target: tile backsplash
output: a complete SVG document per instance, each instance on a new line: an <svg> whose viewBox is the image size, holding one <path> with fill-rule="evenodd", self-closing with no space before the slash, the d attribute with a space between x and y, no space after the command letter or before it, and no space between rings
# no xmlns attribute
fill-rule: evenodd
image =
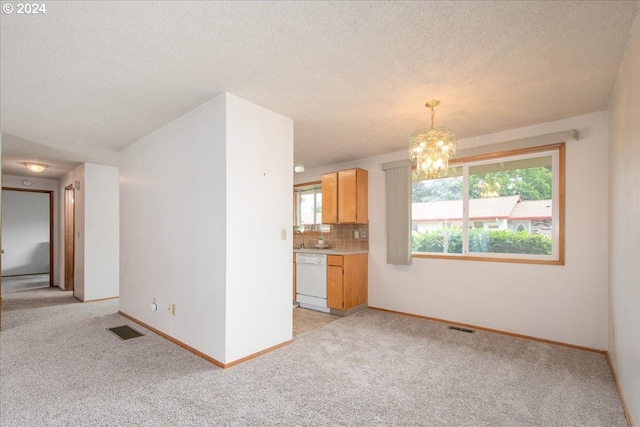
<svg viewBox="0 0 640 427"><path fill-rule="evenodd" d="M294 233L293 243L294 247L299 247L304 237L304 248L314 248L321 234L324 238L324 243L329 245L329 249L356 250L369 250L369 229L368 224L330 224L330 232L321 232L313 229L314 227L307 226L307 230L302 235L298 232ZM358 238L354 237L357 231Z"/></svg>

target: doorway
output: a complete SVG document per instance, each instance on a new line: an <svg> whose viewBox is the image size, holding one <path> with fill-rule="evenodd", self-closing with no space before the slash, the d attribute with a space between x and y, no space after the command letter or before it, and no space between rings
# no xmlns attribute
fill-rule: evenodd
<svg viewBox="0 0 640 427"><path fill-rule="evenodd" d="M64 227L65 243L64 266L65 270L64 291L74 291L75 248L75 192L75 188L73 184L65 187L64 210Z"/></svg>
<svg viewBox="0 0 640 427"><path fill-rule="evenodd" d="M2 267L2 292L11 292L31 289L39 287L54 287L53 191L25 189L2 187L2 232L3 236L2 249L3 254Z"/></svg>

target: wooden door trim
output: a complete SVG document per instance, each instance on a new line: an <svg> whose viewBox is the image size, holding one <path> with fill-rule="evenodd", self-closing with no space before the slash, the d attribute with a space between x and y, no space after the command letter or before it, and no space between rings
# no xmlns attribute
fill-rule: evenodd
<svg viewBox="0 0 640 427"><path fill-rule="evenodd" d="M75 235L76 231L75 226L75 192L76 188L74 184L70 184L64 188L64 194L63 198L64 203L63 210L64 214L63 218L64 250L64 272L63 276L64 282L64 290L73 292L74 297L75 295ZM68 196L70 190L71 192L71 205L69 206ZM67 257L67 250L69 246L71 247L68 261ZM71 229L71 239L68 238L69 226ZM67 211L71 209L71 213ZM70 221L70 227L68 224ZM71 265L68 265L69 261Z"/></svg>
<svg viewBox="0 0 640 427"><path fill-rule="evenodd" d="M54 191L52 190L25 189L23 188L7 187L3 186L1 190L16 191L24 192L43 193L49 195L49 229L50 247L50 251L49 286L54 288L54 272L55 274L54 255L55 248L54 241L54 195Z"/></svg>

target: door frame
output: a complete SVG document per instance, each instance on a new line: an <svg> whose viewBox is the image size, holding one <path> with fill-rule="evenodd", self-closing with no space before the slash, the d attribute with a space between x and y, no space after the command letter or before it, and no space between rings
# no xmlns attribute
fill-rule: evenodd
<svg viewBox="0 0 640 427"><path fill-rule="evenodd" d="M64 216L63 220L64 238L64 290L75 292L75 231L75 207L76 187L73 183L64 188Z"/></svg>
<svg viewBox="0 0 640 427"><path fill-rule="evenodd" d="M25 192L40 193L44 193L49 195L49 236L50 242L49 249L50 253L49 284L50 287L54 287L54 273L55 269L54 260L54 252L55 248L54 241L54 217L53 219L54 211L54 192L51 190L45 190L29 189L9 187L4 187L3 185L2 190L15 191Z"/></svg>

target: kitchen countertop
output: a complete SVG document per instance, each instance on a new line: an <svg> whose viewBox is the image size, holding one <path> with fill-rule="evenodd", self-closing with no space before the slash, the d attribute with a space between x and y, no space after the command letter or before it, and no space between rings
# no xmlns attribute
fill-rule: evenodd
<svg viewBox="0 0 640 427"><path fill-rule="evenodd" d="M368 253L368 250L361 250L339 249L325 249L307 248L301 249L293 248L293 252L296 253L324 254L333 255L347 255L360 254L364 254Z"/></svg>

